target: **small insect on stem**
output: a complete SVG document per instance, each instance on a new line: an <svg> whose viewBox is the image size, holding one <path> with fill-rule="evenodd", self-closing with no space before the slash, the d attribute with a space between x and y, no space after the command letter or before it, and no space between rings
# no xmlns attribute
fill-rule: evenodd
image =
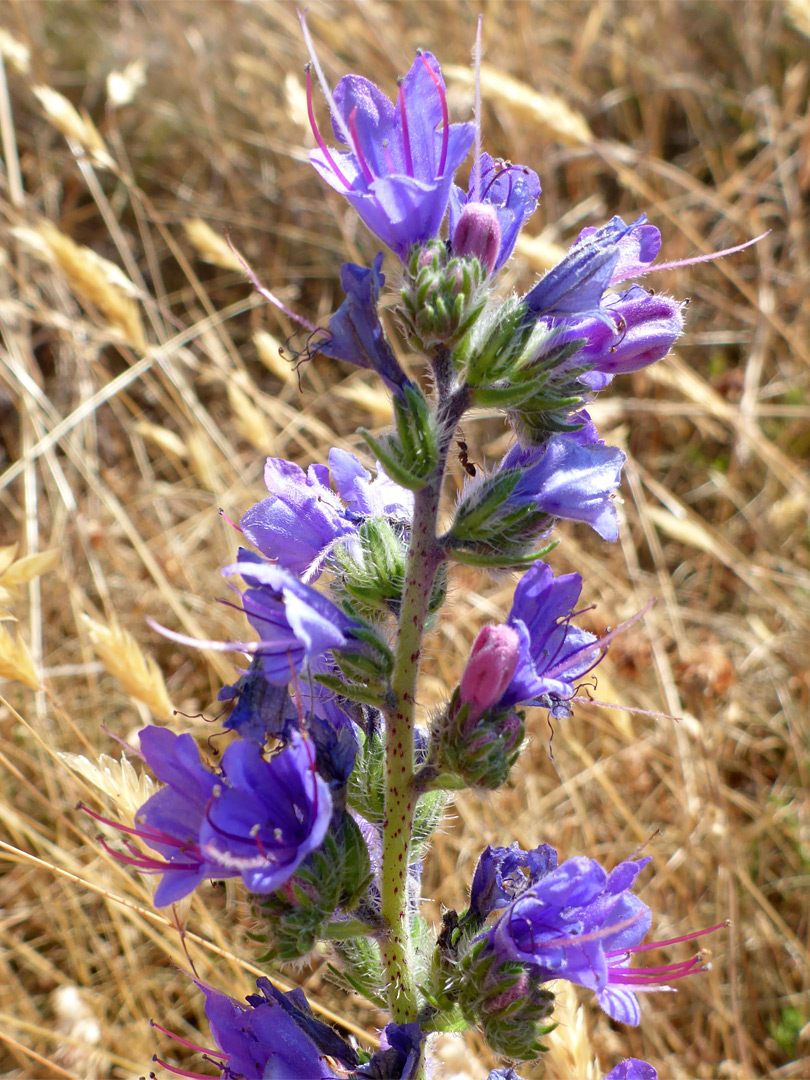
<svg viewBox="0 0 810 1080"><path fill-rule="evenodd" d="M475 477L477 472L476 465L468 459L468 446L465 440L461 439L457 439L458 455L458 459L468 476Z"/></svg>

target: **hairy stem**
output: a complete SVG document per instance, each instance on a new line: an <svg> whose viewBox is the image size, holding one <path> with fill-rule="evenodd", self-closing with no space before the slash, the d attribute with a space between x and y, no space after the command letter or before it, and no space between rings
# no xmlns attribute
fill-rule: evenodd
<svg viewBox="0 0 810 1080"><path fill-rule="evenodd" d="M444 558L444 552L436 537L440 497L448 447L467 400L465 391L457 391L441 404L438 417L441 432L439 461L434 480L415 494L413 520L392 683L392 704L386 711L386 778L381 909L386 928L380 944L388 985L388 998L394 1022L403 1023L416 1020L419 1005L413 975L414 967L408 909L408 866L417 795L413 785L414 765L414 717L419 662L423 635L436 573Z"/></svg>

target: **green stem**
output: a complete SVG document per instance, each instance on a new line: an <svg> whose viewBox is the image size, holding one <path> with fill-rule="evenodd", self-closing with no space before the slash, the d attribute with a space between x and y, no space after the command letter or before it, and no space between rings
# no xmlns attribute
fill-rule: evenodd
<svg viewBox="0 0 810 1080"><path fill-rule="evenodd" d="M400 625L392 682L392 706L386 710L386 777L381 910L387 929L380 946L388 984L388 994L393 1021L404 1024L415 1019L418 1009L408 917L408 880L409 852L417 796L411 787L414 770L414 715L417 679L423 632L435 575L444 554L436 539L439 486L438 481L416 493L408 565L400 615Z"/></svg>
<svg viewBox="0 0 810 1080"><path fill-rule="evenodd" d="M466 391L458 391L441 405L437 419L441 433L439 460L435 477L426 487L416 492L406 576L402 599L397 645L391 683L391 704L386 709L386 780L381 891L381 911L386 930L380 940L381 953L388 984L388 998L393 1020L399 1024L414 1021L418 1015L419 1004L414 977L414 961L408 913L408 872L410 848L417 798L413 783L414 767L414 716L420 653L436 573L444 558L444 551L437 539L437 519L448 446L468 399Z"/></svg>

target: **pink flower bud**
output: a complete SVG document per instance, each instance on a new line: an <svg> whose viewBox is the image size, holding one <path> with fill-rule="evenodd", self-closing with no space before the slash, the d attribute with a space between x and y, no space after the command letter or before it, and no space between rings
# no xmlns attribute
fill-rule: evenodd
<svg viewBox="0 0 810 1080"><path fill-rule="evenodd" d="M515 671L519 656L519 635L513 628L505 624L488 624L481 629L473 644L468 661L460 683L460 702L470 706L469 721L477 719L501 698L509 684Z"/></svg>
<svg viewBox="0 0 810 1080"><path fill-rule="evenodd" d="M491 274L497 261L500 249L501 231L497 214L491 203L469 202L465 206L460 216L452 237L452 250L454 256L473 255Z"/></svg>

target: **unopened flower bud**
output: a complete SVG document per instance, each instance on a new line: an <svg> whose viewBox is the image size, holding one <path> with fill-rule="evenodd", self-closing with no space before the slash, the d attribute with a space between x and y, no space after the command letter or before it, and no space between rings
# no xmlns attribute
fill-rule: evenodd
<svg viewBox="0 0 810 1080"><path fill-rule="evenodd" d="M517 665L519 654L519 634L507 624L488 624L481 629L473 644L468 662L460 682L460 700L462 704L468 704L470 708L468 722L473 722L500 699L511 680Z"/></svg>
<svg viewBox="0 0 810 1080"><path fill-rule="evenodd" d="M471 202L466 204L460 216L452 237L452 249L455 256L473 255L492 274L499 255L501 238L501 229L496 211L490 203Z"/></svg>

